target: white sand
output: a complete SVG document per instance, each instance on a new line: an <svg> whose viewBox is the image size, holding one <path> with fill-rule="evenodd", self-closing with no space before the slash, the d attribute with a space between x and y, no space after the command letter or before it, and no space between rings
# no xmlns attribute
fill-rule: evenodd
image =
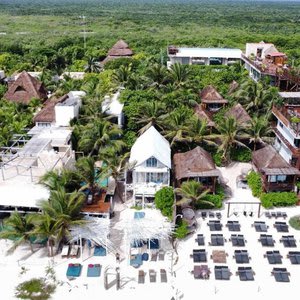
<svg viewBox="0 0 300 300"><path fill-rule="evenodd" d="M223 247L215 247L207 245L211 234L207 225L208 218L204 221L198 216L199 226L197 232L182 241L178 245L179 260L172 267L177 277L171 277L172 261L171 251L167 253L164 261L150 262L145 262L138 270L130 266L127 259L123 259L120 265L116 263L114 254L110 253L104 257L94 257L86 247L83 254L84 260L79 259L62 259L58 254L54 259L54 267L58 279L64 282L63 286L58 287L53 299L116 299L171 299L172 295L176 299L228 299L265 299L282 300L283 297L297 295L300 291L299 279L300 275L300 265L291 265L290 260L285 257L289 251L300 251L300 232L290 229L289 234L294 235L297 241L297 248L286 248L278 241L284 233L278 233L273 226L275 219L260 218L269 226L268 234L272 234L276 242L273 248L262 247L257 240L260 234L251 225L258 217L244 217L241 212L245 209L244 205L238 205L235 211L239 212L239 216L234 216L231 211L229 220L238 220L241 225L241 231L237 234L243 234L247 242L245 247L233 247L228 240L232 233L224 226L222 232L227 241ZM11 255L7 257L6 252L11 242L0 240L0 267L1 299L7 300L14 299L14 289L18 283L33 277L44 276L44 267L53 261L46 256L46 249L42 248L31 254L28 245L21 246ZM220 168L227 183L233 190L232 201L257 201L248 190L236 189L236 178L245 167L249 167L249 164L237 164L224 168ZM244 266L251 266L256 273L254 282L241 282L235 274L239 266L232 257L235 249L247 249L251 258L250 263ZM190 272L193 268L194 264L190 256L193 249L206 249L208 260L207 264L212 272L209 280L196 280ZM228 253L227 265L233 274L229 281L214 280L214 264L210 258L212 251L217 249L224 250ZM118 292L115 285L108 290L104 290L104 271L107 266L111 266L113 271L118 265L120 268L122 287ZM272 267L285 267L291 274L289 283L277 283L271 273ZM80 277L72 281L68 281L66 277L68 263L78 262L83 264L83 269ZM263 255L267 250L279 250L283 257L281 265L270 265ZM97 278L88 278L86 275L88 263L100 263L102 267L101 276ZM195 241L196 233L203 233L205 237L205 246L198 246ZM161 283L159 273L160 268L167 269L168 283ZM146 271L145 285L137 283L139 269ZM149 269L157 270L157 283L149 283ZM289 217L300 213L300 207L279 210L287 212ZM223 208L221 223L225 225L227 221L227 210ZM24 275L20 275L22 265L28 270ZM246 206L247 211L256 211L255 207ZM113 280L113 275L109 277L109 281ZM123 240L121 247L125 249ZM276 221L282 221L281 217ZM176 254L173 258L175 263Z"/></svg>

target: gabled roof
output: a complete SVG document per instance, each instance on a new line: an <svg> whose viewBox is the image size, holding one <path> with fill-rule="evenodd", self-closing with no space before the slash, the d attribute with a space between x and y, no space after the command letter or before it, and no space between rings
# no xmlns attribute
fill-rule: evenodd
<svg viewBox="0 0 300 300"><path fill-rule="evenodd" d="M169 168L171 168L171 151L169 143L152 125L148 130L147 130L139 137L137 139L132 147L129 161L131 164L135 162L135 166L138 166L144 162L150 157L154 157L164 165Z"/></svg>
<svg viewBox="0 0 300 300"><path fill-rule="evenodd" d="M58 98L51 98L46 101L43 108L37 113L33 120L35 121L33 122L51 122L49 123L55 122L55 105L65 100L69 97L67 93L66 95L63 96L57 99Z"/></svg>
<svg viewBox="0 0 300 300"><path fill-rule="evenodd" d="M228 101L221 96L218 92L212 85L209 85L203 89L200 93L200 96L202 103L228 103Z"/></svg>
<svg viewBox="0 0 300 300"><path fill-rule="evenodd" d="M212 127L216 126L215 125L215 121L214 123L208 113L204 110L203 110L202 106L198 104L197 106L196 104L194 111L197 116L200 120L205 120L207 122L207 126Z"/></svg>
<svg viewBox="0 0 300 300"><path fill-rule="evenodd" d="M252 153L252 159L253 163L259 171L266 174L267 175L300 175L300 171L297 169L289 165L274 148L270 145L267 146Z"/></svg>
<svg viewBox="0 0 300 300"><path fill-rule="evenodd" d="M123 56L131 56L133 55L133 51L129 48L128 44L123 40L121 38L108 52L108 56L118 56L116 57Z"/></svg>
<svg viewBox="0 0 300 300"><path fill-rule="evenodd" d="M211 155L207 151L202 148L198 146L192 150L184 153L176 153L173 159L175 170L176 179L179 180L183 178L204 177L217 177L220 175L219 171L216 167Z"/></svg>
<svg viewBox="0 0 300 300"><path fill-rule="evenodd" d="M240 103L239 103L235 105L226 112L225 116L232 117L234 117L236 120L238 124L243 125L246 123L247 123L251 122L251 118L249 115Z"/></svg>
<svg viewBox="0 0 300 300"><path fill-rule="evenodd" d="M123 111L124 103L120 103L119 99L120 95L120 91L117 91L112 97L108 96L107 95L102 103L102 112L104 112L108 114L109 115L121 115Z"/></svg>
<svg viewBox="0 0 300 300"><path fill-rule="evenodd" d="M19 103L28 104L32 98L45 99L47 99L47 92L42 82L33 77L25 71L23 71L18 77L9 87L7 92L5 93L4 98L11 101Z"/></svg>

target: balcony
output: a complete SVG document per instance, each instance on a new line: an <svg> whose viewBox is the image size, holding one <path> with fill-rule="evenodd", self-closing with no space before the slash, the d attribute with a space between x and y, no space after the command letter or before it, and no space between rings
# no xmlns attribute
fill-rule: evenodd
<svg viewBox="0 0 300 300"><path fill-rule="evenodd" d="M276 183L268 182L264 181L263 184L263 189L268 192L279 192L290 191L294 191L295 185L293 182L288 182Z"/></svg>
<svg viewBox="0 0 300 300"><path fill-rule="evenodd" d="M279 107L273 106L272 108L272 112L280 122L284 124L289 129L293 130L294 135L299 135L300 131L300 107L294 107L294 108L286 106ZM298 121L299 118L299 123Z"/></svg>

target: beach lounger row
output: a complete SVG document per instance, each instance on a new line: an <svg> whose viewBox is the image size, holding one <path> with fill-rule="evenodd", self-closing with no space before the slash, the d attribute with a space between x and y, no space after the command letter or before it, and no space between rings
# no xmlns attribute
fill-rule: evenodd
<svg viewBox="0 0 300 300"><path fill-rule="evenodd" d="M77 258L79 254L80 246L78 245L64 245L62 249L61 256L63 258Z"/></svg>
<svg viewBox="0 0 300 300"><path fill-rule="evenodd" d="M285 212L265 212L265 216L268 218L285 218L283 219L287 218L287 213Z"/></svg>
<svg viewBox="0 0 300 300"><path fill-rule="evenodd" d="M138 283L140 284L144 284L145 282L146 272L142 270L139 270L138 273ZM155 270L151 269L149 271L149 279L151 283L155 283L157 278L157 273ZM167 273L165 269L160 269L160 282L165 283L167 283Z"/></svg>

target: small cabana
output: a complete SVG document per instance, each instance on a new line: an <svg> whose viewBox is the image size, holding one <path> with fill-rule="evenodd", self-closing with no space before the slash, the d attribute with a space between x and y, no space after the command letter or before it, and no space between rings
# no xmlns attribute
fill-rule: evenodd
<svg viewBox="0 0 300 300"><path fill-rule="evenodd" d="M212 193L215 193L216 185L220 172L216 167L211 155L207 151L202 148L198 146L192 150L188 151L184 153L177 153L174 155L173 162L175 170L175 174L176 182L177 186L180 186L182 182L189 180L193 180L201 182L205 188L209 188Z"/></svg>
<svg viewBox="0 0 300 300"><path fill-rule="evenodd" d="M267 146L252 153L252 159L253 165L255 170L261 174L262 179L263 191L267 192L292 191L294 191L295 187L295 183L298 176L300 176L300 171L297 169L289 165L274 148L270 145Z"/></svg>
<svg viewBox="0 0 300 300"><path fill-rule="evenodd" d="M215 123L212 119L209 113L209 112L204 110L201 105L200 106L199 104L195 106L194 111L195 115L202 121L205 121L207 124L207 128L208 126L211 131L214 126L215 128Z"/></svg>
<svg viewBox="0 0 300 300"><path fill-rule="evenodd" d="M237 124L244 127L250 124L251 122L251 118L242 105L238 103L229 109L225 114L226 117L232 117L236 119Z"/></svg>
<svg viewBox="0 0 300 300"><path fill-rule="evenodd" d="M225 106L228 102L228 100L224 99L213 86L210 85L206 87L200 92L201 104L203 109L212 112L216 112Z"/></svg>

